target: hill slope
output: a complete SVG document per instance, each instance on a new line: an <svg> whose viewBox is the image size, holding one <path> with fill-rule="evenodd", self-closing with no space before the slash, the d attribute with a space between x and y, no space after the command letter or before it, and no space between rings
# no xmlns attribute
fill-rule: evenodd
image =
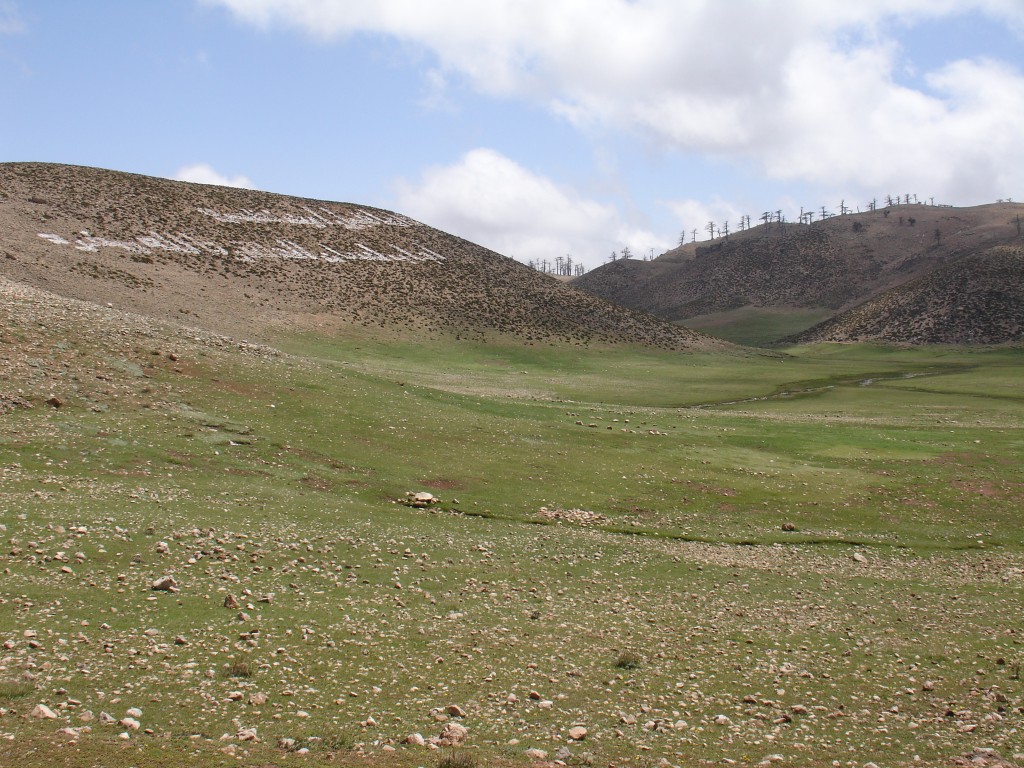
<svg viewBox="0 0 1024 768"><path fill-rule="evenodd" d="M635 343L674 349L714 347L720 343L571 289L497 253L390 212L361 206L297 198L256 191L191 184L91 168L31 163L0 163L0 261L4 277L58 294L249 338L269 338L275 334L362 326L418 336L450 333L476 339L505 336L531 341Z"/></svg>
<svg viewBox="0 0 1024 768"><path fill-rule="evenodd" d="M801 310L808 318L843 311L952 262L996 245L1020 239L1016 217L1024 218L1024 205L1007 203L960 209L933 206L911 205L831 218L808 225L764 225L704 244L689 244L668 252L652 262L622 261L610 263L574 281L575 287L675 322L749 307Z"/></svg>
<svg viewBox="0 0 1024 768"><path fill-rule="evenodd" d="M902 343L992 344L1024 341L1024 246L999 246L977 254L968 255L809 329L790 340L799 343L825 341L865 341L876 340Z"/></svg>

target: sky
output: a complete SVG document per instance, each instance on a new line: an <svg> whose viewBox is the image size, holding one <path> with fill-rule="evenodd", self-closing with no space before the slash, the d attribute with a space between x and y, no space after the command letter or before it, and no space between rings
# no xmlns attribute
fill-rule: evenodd
<svg viewBox="0 0 1024 768"><path fill-rule="evenodd" d="M966 206L1024 197L1024 0L268 0L0 0L0 161L59 162L383 207L527 262L568 256L592 269L626 247L636 256L657 255L685 240L707 240L709 221L736 230L742 217L778 210L794 221L802 210L866 209L870 201L908 193L921 201Z"/></svg>

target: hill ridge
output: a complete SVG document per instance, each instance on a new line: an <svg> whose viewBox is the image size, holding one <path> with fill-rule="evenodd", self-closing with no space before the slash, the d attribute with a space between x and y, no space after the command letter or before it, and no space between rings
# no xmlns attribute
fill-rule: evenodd
<svg viewBox="0 0 1024 768"><path fill-rule="evenodd" d="M269 336L312 329L422 335L450 334L469 339L509 338L528 343L628 343L680 350L726 348L727 344L575 290L506 257L395 212L372 207L176 181L87 167L39 163L0 163L0 244L4 276L59 294L196 325L219 332Z"/></svg>
<svg viewBox="0 0 1024 768"><path fill-rule="evenodd" d="M953 262L996 245L1020 241L1019 218L1024 212L1024 204L1001 203L965 208L916 204L834 217L809 224L760 225L725 238L678 247L649 262L631 260L608 263L573 281L580 289L675 322L688 323L700 328L699 317L751 307L786 310L795 308L807 311L807 316L836 315Z"/></svg>

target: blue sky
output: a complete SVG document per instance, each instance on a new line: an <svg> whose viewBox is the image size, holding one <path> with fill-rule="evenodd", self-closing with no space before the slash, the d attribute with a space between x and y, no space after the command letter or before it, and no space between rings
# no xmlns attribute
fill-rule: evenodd
<svg viewBox="0 0 1024 768"><path fill-rule="evenodd" d="M709 219L735 228L741 216L781 209L793 219L801 208L864 206L874 197L908 193L966 206L1024 196L1024 2L1016 0L413 0L0 0L0 159L71 163L386 207L524 260L568 255L593 267L627 245L637 255L674 247L683 230L704 240Z"/></svg>

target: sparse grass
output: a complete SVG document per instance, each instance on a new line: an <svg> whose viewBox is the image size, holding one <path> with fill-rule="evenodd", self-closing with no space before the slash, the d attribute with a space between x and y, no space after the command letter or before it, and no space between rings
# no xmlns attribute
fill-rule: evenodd
<svg viewBox="0 0 1024 768"><path fill-rule="evenodd" d="M436 762L436 768L478 768L480 761L473 753L463 749L452 749L444 751Z"/></svg>
<svg viewBox="0 0 1024 768"><path fill-rule="evenodd" d="M410 732L436 737L441 726L432 713L457 703L468 711L469 754L484 764L519 764L527 747L557 751L570 727L582 721L596 764L620 763L642 752L671 760L757 763L770 753L797 754L804 765L826 765L836 758L894 764L945 762L983 742L1009 755L1020 747L1009 716L1024 705L1019 679L1019 618L1024 612L1024 547L1019 522L1024 403L1014 385L1024 372L1021 352L817 347L782 356L664 356L636 350L489 350L453 344L418 350L309 342L304 355L264 361L220 348L178 348L178 364L151 367L144 382L96 361L85 335L75 336L84 370L99 370L111 395L91 406L18 410L0 422L0 497L5 508L0 593L0 680L45 668L47 698L82 702L59 712L59 727L79 726L78 713L143 708L142 727L127 743L98 723L71 748L51 724L4 716L0 758L31 766L277 764L283 737L310 751L303 765L424 765L431 755L403 742ZM608 525L534 524L541 506L597 511ZM668 406L758 396L813 382L815 393L701 408ZM410 490L429 490L442 500L429 512L393 503ZM179 593L153 593L148 584L163 572L176 575ZM224 594L243 595L248 621L224 606ZM237 740L238 726L257 727L260 743ZM150 338L121 357L150 356ZM31 686L9 707L24 715ZM632 669L623 648L644 651ZM11 329L39 335L45 323Z"/></svg>
<svg viewBox="0 0 1024 768"><path fill-rule="evenodd" d="M27 680L0 679L0 701L10 702L15 700L24 698L35 691L35 685Z"/></svg>
<svg viewBox="0 0 1024 768"><path fill-rule="evenodd" d="M632 670L639 669L643 663L643 657L635 651L627 650L623 650L617 657L614 666L619 669L628 670Z"/></svg>
<svg viewBox="0 0 1024 768"><path fill-rule="evenodd" d="M248 679L253 677L255 673L255 666L251 660L243 658L234 658L228 665L225 670L225 676L232 678L241 678Z"/></svg>

